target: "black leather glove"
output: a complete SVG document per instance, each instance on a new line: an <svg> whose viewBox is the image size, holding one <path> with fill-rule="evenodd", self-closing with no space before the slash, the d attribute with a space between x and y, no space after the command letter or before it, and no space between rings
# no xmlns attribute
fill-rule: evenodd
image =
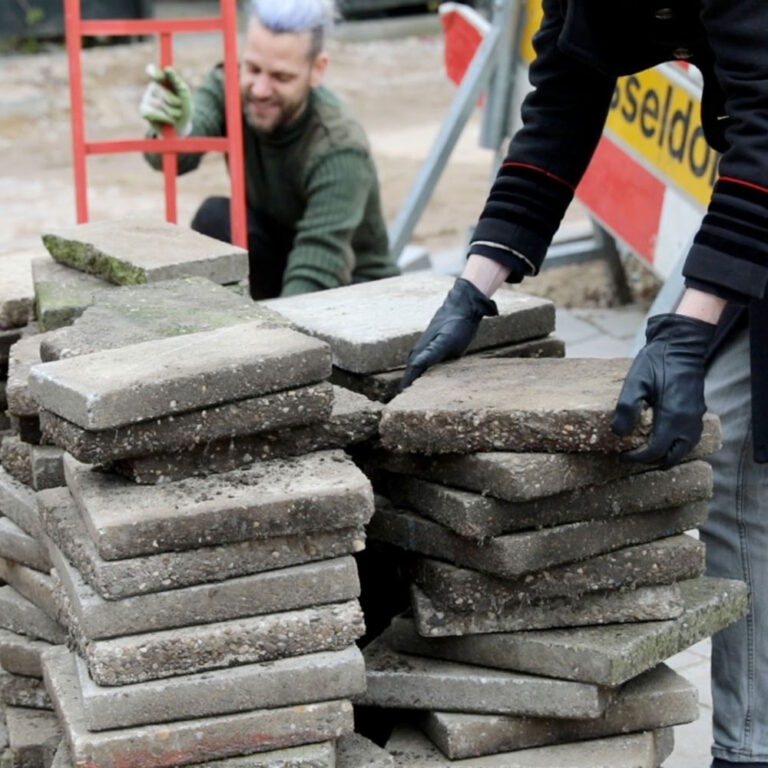
<svg viewBox="0 0 768 768"><path fill-rule="evenodd" d="M460 357L469 345L474 337L480 322L484 316L495 316L499 314L495 302L490 299L471 282L458 277L441 306L409 355L406 371L400 383L400 392L407 387L430 367L444 360Z"/></svg>
<svg viewBox="0 0 768 768"><path fill-rule="evenodd" d="M706 355L716 328L714 324L677 314L664 314L649 318L646 333L646 344L636 357L625 380L611 425L612 431L624 437L635 427L640 417L644 400L653 408L653 430L647 446L623 454L622 459L632 462L657 464L662 468L668 468L678 463L693 449L700 439L703 427L702 419L706 409L704 398L704 383Z"/></svg>

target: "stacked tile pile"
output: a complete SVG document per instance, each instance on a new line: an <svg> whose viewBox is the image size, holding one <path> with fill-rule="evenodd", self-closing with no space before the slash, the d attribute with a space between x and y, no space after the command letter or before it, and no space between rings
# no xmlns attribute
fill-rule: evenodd
<svg viewBox="0 0 768 768"><path fill-rule="evenodd" d="M300 330L327 341L332 347L334 368L332 380L339 385L385 403L396 395L408 355L453 283L453 278L430 272L417 272L393 278L295 297L272 300L264 303L291 320ZM484 318L477 335L469 349L469 356L479 353L484 357L563 357L564 343L553 335L555 319L554 307L551 302L530 296L505 285L495 296L500 316Z"/></svg>
<svg viewBox="0 0 768 768"><path fill-rule="evenodd" d="M360 702L369 706L417 710L420 729L398 728L387 745L397 765L419 768L452 764L487 766L660 766L673 747L672 726L697 718L696 690L661 662L742 617L748 596L744 583L703 577L703 545L683 533L704 523L712 481L709 466L699 459L718 449L719 422L707 416L702 440L690 462L666 471L621 463L617 454L645 442L651 421L645 413L637 436L620 439L609 431L610 418L629 360L463 360L433 369L383 409L380 432L383 448L371 461L377 489L383 493L368 535L402 552L412 584L412 613L395 618L388 630L365 649L368 689Z"/></svg>
<svg viewBox="0 0 768 768"><path fill-rule="evenodd" d="M333 766L335 740L353 730L350 697L364 688L363 659L353 642L364 632L356 567L351 554L361 548L374 503L369 481L342 451L326 451L253 463L244 469L145 486L77 460L86 456L106 465L125 455L146 458L176 445L215 440L234 432L244 435L322 423L332 414L329 346L291 329L256 321L203 332L146 341L34 366L29 377L30 392L43 411L43 433L70 451L64 458L66 486L37 494L45 538L59 588L56 593L75 653L59 647L43 654L43 672L75 764L181 765L261 753L247 764L270 764L271 752L296 748L295 765Z"/></svg>
<svg viewBox="0 0 768 768"><path fill-rule="evenodd" d="M3 710L2 719L7 722L7 751L4 758L10 765L41 766L49 764L60 737L57 720L42 680L41 653L53 645L65 641L65 630L58 622L48 554L39 539L41 531L34 490L63 483L61 450L41 445L36 405L29 400L23 380L30 351L35 349L40 330L34 320L34 293L31 265L41 254L36 251L0 256L0 375L0 425L2 429L0 453L0 580L6 584L0 588L0 698Z"/></svg>

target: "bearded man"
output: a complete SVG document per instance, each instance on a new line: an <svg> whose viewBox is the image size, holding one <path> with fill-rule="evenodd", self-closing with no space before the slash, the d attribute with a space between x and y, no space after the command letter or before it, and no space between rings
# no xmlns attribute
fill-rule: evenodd
<svg viewBox="0 0 768 768"><path fill-rule="evenodd" d="M325 47L326 33L333 20L333 4L327 0L252 0L248 27L240 63L245 167L248 216L249 289L254 300L299 294L397 275L399 271L389 250L376 170L364 131L322 82L329 62ZM176 69L149 68L151 80L139 110L157 136L164 125L173 125L180 135L221 136L226 134L223 65L216 66L193 96ZM231 242L229 198L212 196L204 201L192 220L192 229L221 240ZM188 172L199 166L201 154L179 155L179 174ZM146 155L148 162L159 171L162 162L160 155Z"/></svg>

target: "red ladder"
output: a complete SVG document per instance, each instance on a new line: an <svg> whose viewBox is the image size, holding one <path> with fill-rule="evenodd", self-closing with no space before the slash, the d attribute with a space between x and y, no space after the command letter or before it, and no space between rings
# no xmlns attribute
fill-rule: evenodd
<svg viewBox="0 0 768 768"><path fill-rule="evenodd" d="M175 224L177 220L176 182L178 153L218 151L227 153L231 188L231 230L233 244L247 249L247 226L241 107L237 55L237 15L236 0L220 0L221 16L212 18L180 19L82 20L81 0L65 0L65 25L70 77L71 110L77 222L88 222L87 161L88 155L136 152L162 153L165 187L166 219ZM221 31L224 40L225 97L227 133L226 137L177 137L172 126L163 128L163 138L91 142L86 140L85 129L81 54L83 36L135 36L160 35L160 67L173 65L173 34Z"/></svg>

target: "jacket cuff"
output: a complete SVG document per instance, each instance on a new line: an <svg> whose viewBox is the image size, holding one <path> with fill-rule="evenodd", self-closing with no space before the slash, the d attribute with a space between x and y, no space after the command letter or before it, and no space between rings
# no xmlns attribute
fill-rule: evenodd
<svg viewBox="0 0 768 768"><path fill-rule="evenodd" d="M761 299L765 297L768 284L768 268L762 265L734 257L706 245L694 243L687 257L683 271L684 277L717 287L741 298L736 300L744 303L750 298ZM716 276L716 283L712 278ZM711 288L708 292L714 292Z"/></svg>
<svg viewBox="0 0 768 768"><path fill-rule="evenodd" d="M471 239L470 252L485 255L519 272L522 268L522 276L537 275L550 245L548 238L518 223L487 217L479 220ZM492 249L489 253L479 253L477 246Z"/></svg>

